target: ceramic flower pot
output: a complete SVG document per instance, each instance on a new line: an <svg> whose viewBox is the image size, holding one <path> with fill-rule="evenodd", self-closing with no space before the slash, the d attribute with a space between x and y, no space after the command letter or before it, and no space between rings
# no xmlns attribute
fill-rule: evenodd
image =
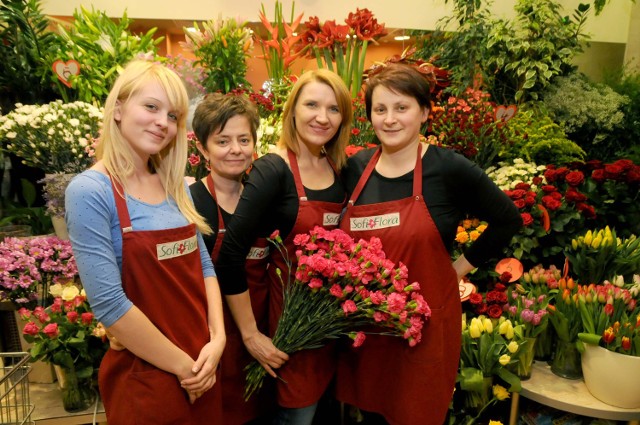
<svg viewBox="0 0 640 425"><path fill-rule="evenodd" d="M617 407L633 409L640 408L640 357L632 356L613 352L604 348L590 344L585 344L585 350L582 356L582 367L585 385L592 395L603 402Z"/></svg>

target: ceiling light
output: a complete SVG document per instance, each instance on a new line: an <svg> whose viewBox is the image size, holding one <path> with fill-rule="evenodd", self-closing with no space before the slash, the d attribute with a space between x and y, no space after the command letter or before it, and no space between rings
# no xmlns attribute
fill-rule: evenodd
<svg viewBox="0 0 640 425"><path fill-rule="evenodd" d="M395 35L394 40L399 41L409 40L410 38L410 36L406 35L402 35L400 36L396 36Z"/></svg>

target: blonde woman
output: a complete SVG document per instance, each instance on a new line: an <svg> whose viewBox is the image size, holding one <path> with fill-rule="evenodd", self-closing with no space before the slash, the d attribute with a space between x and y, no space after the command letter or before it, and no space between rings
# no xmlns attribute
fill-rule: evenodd
<svg viewBox="0 0 640 425"><path fill-rule="evenodd" d="M346 161L345 147L349 138L352 115L351 99L348 90L338 75L325 69L304 72L294 86L283 111L283 130L276 152L266 155L255 161L235 213L228 226L217 263L222 289L247 349L273 377L278 367L278 374L285 382L277 381L278 411L275 424L311 425L319 400L333 376L336 364L332 346L302 351L289 356L274 347L270 338L260 332L252 313L245 271L245 259L255 237L266 237L278 229L290 256L294 259L290 272L295 273L296 266L293 241L294 235L309 232L316 224L335 229L347 195L337 173ZM283 308L282 281L288 282L286 275L281 281L276 272L278 268L285 274L290 270L278 250L272 250L269 265L269 324L270 336L274 333Z"/></svg>
<svg viewBox="0 0 640 425"><path fill-rule="evenodd" d="M102 136L97 151L98 163L72 180L66 192L66 220L81 279L95 315L125 350L108 350L100 368L99 384L109 424L186 424L221 423L220 392L215 389L217 366L225 345L225 338L220 293L212 264L200 234L210 232L210 228L192 205L184 181L185 159L187 155L186 124L189 97L178 75L159 64L145 61L134 61L126 67L115 83L106 101Z"/></svg>

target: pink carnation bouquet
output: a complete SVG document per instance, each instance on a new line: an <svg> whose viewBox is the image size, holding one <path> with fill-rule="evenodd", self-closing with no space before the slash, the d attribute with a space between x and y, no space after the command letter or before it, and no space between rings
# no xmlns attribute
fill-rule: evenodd
<svg viewBox="0 0 640 425"><path fill-rule="evenodd" d="M404 338L411 347L420 342L424 323L431 315L430 307L419 292L418 282L408 283L408 268L400 262L396 264L385 256L380 238L356 241L340 229L330 231L317 226L308 233L296 235L293 242L296 246L297 268L294 275L294 281L284 283L284 301L283 312L272 340L276 347L289 354L305 349L318 348L324 345L331 339L349 335L356 347L362 345L365 339L364 327L370 333L398 336ZM266 371L255 361L247 367L247 379L245 393L247 399L262 386ZM277 230L269 239L288 259L288 255ZM302 316L308 319L301 321Z"/></svg>

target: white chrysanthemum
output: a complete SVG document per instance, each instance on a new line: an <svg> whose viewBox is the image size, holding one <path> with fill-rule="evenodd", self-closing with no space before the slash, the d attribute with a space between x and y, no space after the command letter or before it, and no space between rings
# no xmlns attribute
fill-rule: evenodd
<svg viewBox="0 0 640 425"><path fill-rule="evenodd" d="M78 127L80 125L80 121L76 118L72 118L68 120L69 125L71 125L73 127Z"/></svg>

